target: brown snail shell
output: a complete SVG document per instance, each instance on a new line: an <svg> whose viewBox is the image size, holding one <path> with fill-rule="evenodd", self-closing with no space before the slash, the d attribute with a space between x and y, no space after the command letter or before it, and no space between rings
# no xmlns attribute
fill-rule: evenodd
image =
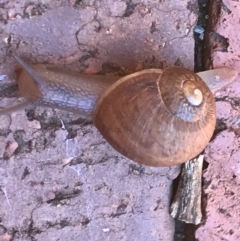
<svg viewBox="0 0 240 241"><path fill-rule="evenodd" d="M154 166L169 166L182 163L193 158L201 152L205 148L213 134L216 122L216 108L213 94L205 83L198 75L187 69L179 67L169 67L163 71L156 69L146 70L135 73L122 78L116 82L105 91L98 100L93 115L93 122L100 132L109 143L114 148L123 155L133 160L143 164Z"/></svg>

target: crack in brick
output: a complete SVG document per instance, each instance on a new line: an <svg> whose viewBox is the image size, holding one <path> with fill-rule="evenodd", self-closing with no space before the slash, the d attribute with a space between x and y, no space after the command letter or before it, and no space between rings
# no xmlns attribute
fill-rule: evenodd
<svg viewBox="0 0 240 241"><path fill-rule="evenodd" d="M30 176L30 172L28 167L26 167L25 166L24 171L21 177L21 180L24 180L29 174Z"/></svg>
<svg viewBox="0 0 240 241"><path fill-rule="evenodd" d="M105 156L99 160L98 161L91 159L87 159L89 158L85 157L85 153L82 153L81 156L73 158L67 165L69 166L73 166L81 164L85 164L87 166L93 166L105 163L109 161L109 160L114 158L117 162L118 158L119 157L113 156Z"/></svg>
<svg viewBox="0 0 240 241"><path fill-rule="evenodd" d="M129 17L133 14L135 9L137 5L138 4L135 4L131 1L133 0L128 0L126 3L126 8L124 13L122 17L124 18L125 17Z"/></svg>
<svg viewBox="0 0 240 241"><path fill-rule="evenodd" d="M219 101L225 102L230 104L233 109L235 110L239 110L240 108L240 98L238 97L231 97L227 96L224 96L220 97L215 97L216 102Z"/></svg>
<svg viewBox="0 0 240 241"><path fill-rule="evenodd" d="M53 204L51 205L56 206L60 204L64 204L61 202L68 199L76 198L75 197L79 196L82 192L82 190L78 189L61 189L63 190L58 190L54 192L55 196L54 198L47 201L48 204Z"/></svg>

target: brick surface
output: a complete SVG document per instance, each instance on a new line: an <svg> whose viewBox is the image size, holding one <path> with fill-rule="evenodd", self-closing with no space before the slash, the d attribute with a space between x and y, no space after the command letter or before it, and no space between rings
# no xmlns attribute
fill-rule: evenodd
<svg viewBox="0 0 240 241"><path fill-rule="evenodd" d="M209 144L206 150L206 159L209 165L204 175L204 190L206 219L203 225L199 227L196 233L196 238L200 241L206 240L217 241L223 240L232 241L240 240L240 222L239 218L240 210L239 202L240 190L239 186L240 182L240 167L239 162L240 158L239 145L239 122L240 124L239 107L240 79L239 76L236 81L218 93L217 109L218 119L221 124L223 131L217 135L213 142ZM213 48L212 53L213 67L225 66L230 66L239 71L240 67L240 63L239 58L240 54L239 43L240 34L238 30L239 26L240 3L237 1L232 1L224 0L222 4L220 15L216 25L212 30L220 36L213 35L211 40ZM228 42L227 51L224 51L224 42Z"/></svg>
<svg viewBox="0 0 240 241"><path fill-rule="evenodd" d="M172 241L174 233L174 220L168 215L172 181L179 174L179 167L165 168L154 168L140 165L122 157L109 146L94 127L70 113L38 107L27 111L20 111L11 115L0 117L0 170L1 174L0 211L0 240L24 241L33 240L43 241L70 240L74 241L85 240L103 240ZM175 64L182 65L193 70L194 62L194 51L193 28L196 22L196 2L166 0L162 1L149 0L141 1L100 0L90 1L46 1L40 0L26 1L2 0L0 6L0 35L2 40L0 44L1 107L14 104L18 101L13 92L2 91L3 87L15 83L14 70L17 62L6 56L6 40L10 41L17 49L18 55L33 63L50 63L80 72L124 75L145 68L159 68ZM64 165L73 157L72 165ZM65 130L61 128L61 121L67 126Z"/></svg>

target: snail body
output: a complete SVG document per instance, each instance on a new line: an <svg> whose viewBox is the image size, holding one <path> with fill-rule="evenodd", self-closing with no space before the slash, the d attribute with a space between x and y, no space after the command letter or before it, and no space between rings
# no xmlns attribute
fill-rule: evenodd
<svg viewBox="0 0 240 241"><path fill-rule="evenodd" d="M25 97L27 103L28 103L65 110L79 114L87 120L91 120L92 111L97 100L102 93L117 80L120 78L116 76L110 76L107 78L104 76L98 75L86 75L78 73L73 73L68 70L63 70L50 65L38 64L36 65L28 64L16 55L13 55L23 68L18 77L19 95Z"/></svg>
<svg viewBox="0 0 240 241"><path fill-rule="evenodd" d="M28 104L34 104L71 111L79 114L87 119L92 119L94 124L111 146L123 155L137 162L152 166L170 166L182 163L196 156L205 148L213 134L216 122L216 108L213 94L205 82L195 73L187 69L179 67L170 67L164 70L156 69L150 69L137 72L121 78L115 76L111 77L87 75L74 73L46 65L29 65L13 53L14 57L23 69L18 78L19 94L27 99L23 103L0 111L0 114L5 114ZM228 68L228 79L234 79L237 75L235 70ZM218 73L227 71L224 67ZM214 74L210 70L210 75Z"/></svg>

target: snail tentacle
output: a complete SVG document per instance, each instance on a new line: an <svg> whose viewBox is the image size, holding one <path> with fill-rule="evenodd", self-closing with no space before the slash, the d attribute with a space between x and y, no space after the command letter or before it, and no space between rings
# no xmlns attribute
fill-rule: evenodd
<svg viewBox="0 0 240 241"><path fill-rule="evenodd" d="M32 102L28 100L26 100L22 101L23 102L17 104L10 107L5 108L0 110L0 115L5 115L10 114L16 111L18 111L24 109L33 104Z"/></svg>

